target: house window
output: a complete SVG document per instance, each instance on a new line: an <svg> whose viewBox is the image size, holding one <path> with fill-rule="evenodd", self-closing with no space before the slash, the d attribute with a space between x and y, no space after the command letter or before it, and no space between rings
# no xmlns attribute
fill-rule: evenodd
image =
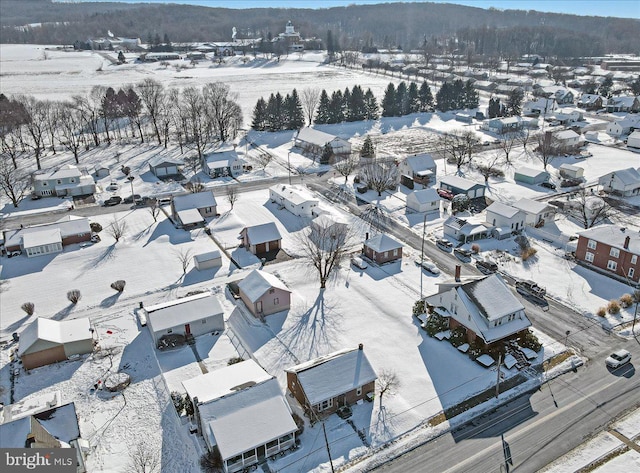
<svg viewBox="0 0 640 473"><path fill-rule="evenodd" d="M636 255L632 255L631 260L630 259L631 264L636 264L637 262L638 256Z"/></svg>
<svg viewBox="0 0 640 473"><path fill-rule="evenodd" d="M212 207L206 207L205 210L206 213L211 213L212 211Z"/></svg>
<svg viewBox="0 0 640 473"><path fill-rule="evenodd" d="M331 408L333 405L333 398L330 398L330 399L323 401L319 404L317 405L317 409L318 411L322 411Z"/></svg>
<svg viewBox="0 0 640 473"><path fill-rule="evenodd" d="M393 251L393 256L397 256L397 251L399 250L395 249Z"/></svg>
<svg viewBox="0 0 640 473"><path fill-rule="evenodd" d="M206 319L203 319L202 322L202 324L206 324Z"/></svg>
<svg viewBox="0 0 640 473"><path fill-rule="evenodd" d="M57 182L57 184L62 184L62 180L58 179Z"/></svg>
<svg viewBox="0 0 640 473"><path fill-rule="evenodd" d="M629 268L628 272L628 276L629 278L633 278L634 274L634 268Z"/></svg>
<svg viewBox="0 0 640 473"><path fill-rule="evenodd" d="M591 249L596 249L597 243L597 242L593 240L589 240L587 244L587 247Z"/></svg>
<svg viewBox="0 0 640 473"><path fill-rule="evenodd" d="M70 183L74 183L75 182L75 178L70 178Z"/></svg>
<svg viewBox="0 0 640 473"><path fill-rule="evenodd" d="M357 396L361 396L362 394L362 386L359 386L356 390L356 394Z"/></svg>
<svg viewBox="0 0 640 473"><path fill-rule="evenodd" d="M586 252L585 256L585 260L588 262L593 262L594 258L594 254L590 252Z"/></svg>
<svg viewBox="0 0 640 473"><path fill-rule="evenodd" d="M47 185L48 187L48 182L44 181L42 182L42 186L46 187Z"/></svg>
<svg viewBox="0 0 640 473"><path fill-rule="evenodd" d="M384 252L383 257L386 258L388 257L388 252Z"/></svg>
<svg viewBox="0 0 640 473"><path fill-rule="evenodd" d="M620 254L620 250L617 248L611 248L610 251L610 256L613 257L618 258Z"/></svg>
<svg viewBox="0 0 640 473"><path fill-rule="evenodd" d="M272 294L276 291L274 290L276 289L272 288L270 289L269 290L269 294Z"/></svg>
<svg viewBox="0 0 640 473"><path fill-rule="evenodd" d="M168 329L167 332L169 334L170 334L174 331L172 329Z"/></svg>
<svg viewBox="0 0 640 473"><path fill-rule="evenodd" d="M610 260L609 260L607 264L607 269L614 271L617 269L617 262Z"/></svg>
<svg viewBox="0 0 640 473"><path fill-rule="evenodd" d="M274 305L279 305L279 298L274 298Z"/></svg>

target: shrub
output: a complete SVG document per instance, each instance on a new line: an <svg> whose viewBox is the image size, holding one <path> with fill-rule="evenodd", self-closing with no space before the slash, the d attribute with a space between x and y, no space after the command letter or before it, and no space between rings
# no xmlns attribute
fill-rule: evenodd
<svg viewBox="0 0 640 473"><path fill-rule="evenodd" d="M527 237L523 235L519 235L513 240L517 243L521 250L525 250L531 246Z"/></svg>
<svg viewBox="0 0 640 473"><path fill-rule="evenodd" d="M615 300L610 300L607 306L607 312L610 314L614 315L619 313L621 308L620 309L620 305L617 300L613 299Z"/></svg>
<svg viewBox="0 0 640 473"><path fill-rule="evenodd" d="M536 249L532 247L529 247L525 249L522 249L521 253L521 257L523 261L526 261L537 253Z"/></svg>
<svg viewBox="0 0 640 473"><path fill-rule="evenodd" d="M296 437L299 437L304 431L305 424L304 419L299 416L298 414L294 413L292 413L292 417L298 429L296 432Z"/></svg>
<svg viewBox="0 0 640 473"><path fill-rule="evenodd" d="M223 473L223 463L222 458L217 447L214 447L212 450L208 451L201 456L199 461L202 471L206 473Z"/></svg>
<svg viewBox="0 0 640 473"><path fill-rule="evenodd" d="M99 233L101 230L102 232L102 227L100 223L96 222L91 222L90 225L91 231L94 233Z"/></svg>
<svg viewBox="0 0 640 473"><path fill-rule="evenodd" d="M450 342L455 348L466 343L466 330L463 326L459 326L452 330L451 331Z"/></svg>
<svg viewBox="0 0 640 473"><path fill-rule="evenodd" d="M601 317L605 317L606 315L606 309L605 307L601 307L597 310L596 314Z"/></svg>
<svg viewBox="0 0 640 473"><path fill-rule="evenodd" d="M413 310L413 315L416 316L426 313L426 310L425 303L423 300L419 300L414 303Z"/></svg>
<svg viewBox="0 0 640 473"><path fill-rule="evenodd" d="M627 308L631 306L634 302L633 297L632 295L627 293L627 294L622 295L620 298L620 303L623 308Z"/></svg>
<svg viewBox="0 0 640 473"><path fill-rule="evenodd" d="M231 365L239 363L245 360L241 357L233 357L228 360L228 365Z"/></svg>
<svg viewBox="0 0 640 473"><path fill-rule="evenodd" d="M468 355L473 359L475 360L475 359L483 354L487 353L487 349L486 348L480 341L476 339L476 340L470 343L470 347L468 351Z"/></svg>
<svg viewBox="0 0 640 473"><path fill-rule="evenodd" d="M182 394L176 391L172 391L174 392L171 392L171 398L174 406L179 416L182 412L184 410L185 404L185 400Z"/></svg>
<svg viewBox="0 0 640 473"><path fill-rule="evenodd" d="M474 254L478 254L480 251L480 246L478 244L474 244L471 246L471 250Z"/></svg>
<svg viewBox="0 0 640 473"><path fill-rule="evenodd" d="M126 281L122 280L118 280L112 283L111 284L111 288L119 292L123 292L124 289L126 284Z"/></svg>
<svg viewBox="0 0 640 473"><path fill-rule="evenodd" d="M33 315L35 310L35 306L34 303L30 302L26 302L21 305L21 309L26 312L29 316Z"/></svg>
<svg viewBox="0 0 640 473"><path fill-rule="evenodd" d="M541 349L542 345L539 341L537 337L535 336L531 330L527 330L524 335L521 336L518 342L521 347L528 348L536 352L537 352Z"/></svg>
<svg viewBox="0 0 640 473"><path fill-rule="evenodd" d="M121 169L121 171L124 173L122 174L129 175L130 173L130 167L126 166L123 166Z"/></svg>
<svg viewBox="0 0 640 473"><path fill-rule="evenodd" d="M80 290L76 289L67 292L67 299L74 304L78 304L76 303L81 299L81 295Z"/></svg>
<svg viewBox="0 0 640 473"><path fill-rule="evenodd" d="M435 313L429 316L425 325L425 329L428 335L432 337L437 333L444 331L448 329L448 320L445 318Z"/></svg>

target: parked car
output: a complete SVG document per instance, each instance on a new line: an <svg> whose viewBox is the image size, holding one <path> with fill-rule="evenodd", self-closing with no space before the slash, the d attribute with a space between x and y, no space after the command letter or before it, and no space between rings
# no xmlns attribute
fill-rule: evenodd
<svg viewBox="0 0 640 473"><path fill-rule="evenodd" d="M581 180L575 179L563 179L560 184L560 187L564 188L567 187L572 187L579 186L582 182Z"/></svg>
<svg viewBox="0 0 640 473"><path fill-rule="evenodd" d="M450 241L449 241L445 239L437 239L436 242L436 246L442 250L448 252L452 251L453 245Z"/></svg>
<svg viewBox="0 0 640 473"><path fill-rule="evenodd" d="M453 252L454 252L455 256L459 259L466 262L471 260L472 252L469 250L461 248L455 248Z"/></svg>
<svg viewBox="0 0 640 473"><path fill-rule="evenodd" d="M445 189L437 189L437 192L439 196L443 198L448 200L452 200L454 198L454 194L451 192Z"/></svg>
<svg viewBox="0 0 640 473"><path fill-rule="evenodd" d="M631 356L630 352L624 349L619 349L611 354L610 356L606 358L605 363L608 368L615 369L620 367L631 361Z"/></svg>
<svg viewBox="0 0 640 473"><path fill-rule="evenodd" d="M119 196L113 196L108 199L104 201L104 206L114 206L119 204L122 202L122 198Z"/></svg>
<svg viewBox="0 0 640 473"><path fill-rule="evenodd" d="M37 194L33 193L30 195L30 199L33 200L37 200L41 199L41 196Z"/></svg>
<svg viewBox="0 0 640 473"><path fill-rule="evenodd" d="M439 268L431 261L427 259L425 259L421 262L416 262L420 267L429 273L435 275L439 275L441 272Z"/></svg>
<svg viewBox="0 0 640 473"><path fill-rule="evenodd" d="M12 251L9 251L7 254L8 257L10 258L15 256L19 256L23 253L22 252L21 250L16 250Z"/></svg>
<svg viewBox="0 0 640 473"><path fill-rule="evenodd" d="M123 200L123 203L127 204L131 204L135 202L136 200L140 200L141 198L142 197L138 194L132 194L134 195L130 195Z"/></svg>
<svg viewBox="0 0 640 473"><path fill-rule="evenodd" d="M90 241L94 243L100 242L101 241L101 237L97 234L92 234Z"/></svg>
<svg viewBox="0 0 640 473"><path fill-rule="evenodd" d="M351 264L359 269L363 270L367 268L369 266L368 265L361 256L352 256L350 260Z"/></svg>
<svg viewBox="0 0 640 473"><path fill-rule="evenodd" d="M162 197L158 199L157 200L158 205L162 206L163 205L170 205L172 200L171 197Z"/></svg>
<svg viewBox="0 0 640 473"><path fill-rule="evenodd" d="M542 182L540 185L540 186L545 188L554 190L556 189L556 185L554 183L548 182Z"/></svg>
<svg viewBox="0 0 640 473"><path fill-rule="evenodd" d="M108 191L115 191L119 189L119 185L117 182L113 181L106 187L107 192Z"/></svg>
<svg viewBox="0 0 640 473"><path fill-rule="evenodd" d="M496 263L491 261L477 261L476 264L477 269L482 273L486 275L492 274L498 271L498 267Z"/></svg>

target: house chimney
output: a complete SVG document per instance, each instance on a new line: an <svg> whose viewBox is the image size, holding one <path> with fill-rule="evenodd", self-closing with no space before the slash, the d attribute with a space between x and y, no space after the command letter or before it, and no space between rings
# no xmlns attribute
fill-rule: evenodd
<svg viewBox="0 0 640 473"><path fill-rule="evenodd" d="M363 349L363 345L361 342L358 346L358 348L361 352Z"/></svg>
<svg viewBox="0 0 640 473"><path fill-rule="evenodd" d="M461 265L456 265L455 268L455 280L456 282L460 282L461 278Z"/></svg>
<svg viewBox="0 0 640 473"><path fill-rule="evenodd" d="M627 235L625 238L624 245L624 249L628 250L630 241L630 236Z"/></svg>

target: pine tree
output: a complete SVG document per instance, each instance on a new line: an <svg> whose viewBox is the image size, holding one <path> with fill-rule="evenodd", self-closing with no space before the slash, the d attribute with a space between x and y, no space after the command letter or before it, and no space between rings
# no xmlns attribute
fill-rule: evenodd
<svg viewBox="0 0 640 473"><path fill-rule="evenodd" d="M408 100L407 85L403 80L396 89L395 104L396 112L396 116L403 116L408 114Z"/></svg>
<svg viewBox="0 0 640 473"><path fill-rule="evenodd" d="M418 88L416 82L411 82L409 85L407 95L407 114L417 113L420 109L420 103L418 93Z"/></svg>
<svg viewBox="0 0 640 473"><path fill-rule="evenodd" d="M438 91L436 95L436 107L438 111L445 112L451 110L451 92L452 86L448 82L444 82Z"/></svg>
<svg viewBox="0 0 640 473"><path fill-rule="evenodd" d="M351 119L351 112L350 108L351 98L351 93L348 87L346 87L342 97L342 121L355 121Z"/></svg>
<svg viewBox="0 0 640 473"><path fill-rule="evenodd" d="M488 117L491 118L495 118L501 116L501 106L500 99L496 97L491 97L489 102L488 113Z"/></svg>
<svg viewBox="0 0 640 473"><path fill-rule="evenodd" d="M517 116L521 115L522 109L522 104L524 97L524 93L521 88L516 88L510 92L507 100L506 107L506 111L508 116Z"/></svg>
<svg viewBox="0 0 640 473"><path fill-rule="evenodd" d="M261 97L257 102L253 112L252 127L255 130L260 131L264 131L267 127L267 104L265 100Z"/></svg>
<svg viewBox="0 0 640 473"><path fill-rule="evenodd" d="M477 108L479 104L479 95L473 86L472 82L469 80L465 83L464 90L464 108L471 109Z"/></svg>
<svg viewBox="0 0 640 473"><path fill-rule="evenodd" d="M365 115L366 120L377 120L379 116L379 109L378 105L377 100L371 90L372 89L367 89L364 96L365 107L366 113L366 117Z"/></svg>
<svg viewBox="0 0 640 473"><path fill-rule="evenodd" d="M640 95L640 74L630 85L633 95Z"/></svg>
<svg viewBox="0 0 640 473"><path fill-rule="evenodd" d="M343 104L343 97L342 92L339 90L333 92L331 96L329 108L329 116L328 123L331 124L340 123L344 121Z"/></svg>
<svg viewBox="0 0 640 473"><path fill-rule="evenodd" d="M364 140L362 148L360 151L360 156L363 158L373 158L375 155L375 149L373 145L372 141L369 135L367 135Z"/></svg>
<svg viewBox="0 0 640 473"><path fill-rule="evenodd" d="M286 96L284 106L286 122L286 129L290 130L303 128L305 121L304 114L299 96L296 89L294 89L291 94Z"/></svg>
<svg viewBox="0 0 640 473"><path fill-rule="evenodd" d="M364 94L361 87L359 85L355 85L352 90L348 106L349 112L348 121L360 121L365 120L367 116L365 102Z"/></svg>
<svg viewBox="0 0 640 473"><path fill-rule="evenodd" d="M389 83L385 91L385 94L382 103L382 116L387 117L396 116L396 92L395 87L393 83Z"/></svg>
<svg viewBox="0 0 640 473"><path fill-rule="evenodd" d="M317 124L325 124L329 123L329 111L330 101L327 92L323 89L320 95L318 106L314 123Z"/></svg>
<svg viewBox="0 0 640 473"><path fill-rule="evenodd" d="M329 164L331 159L333 156L333 149L330 143L326 143L323 149L320 160L320 164Z"/></svg>
<svg viewBox="0 0 640 473"><path fill-rule="evenodd" d="M424 80L419 90L418 94L420 105L420 111L425 112L429 111L433 106L434 99L430 88L426 80Z"/></svg>
<svg viewBox="0 0 640 473"><path fill-rule="evenodd" d="M283 129L284 122L283 121L283 98L279 92L276 94L271 94L267 106L267 111L268 131L279 131Z"/></svg>
<svg viewBox="0 0 640 473"><path fill-rule="evenodd" d="M451 99L450 110L458 110L466 108L466 101L465 90L464 85L461 79L456 79L458 80L454 80L453 85L451 92Z"/></svg>

